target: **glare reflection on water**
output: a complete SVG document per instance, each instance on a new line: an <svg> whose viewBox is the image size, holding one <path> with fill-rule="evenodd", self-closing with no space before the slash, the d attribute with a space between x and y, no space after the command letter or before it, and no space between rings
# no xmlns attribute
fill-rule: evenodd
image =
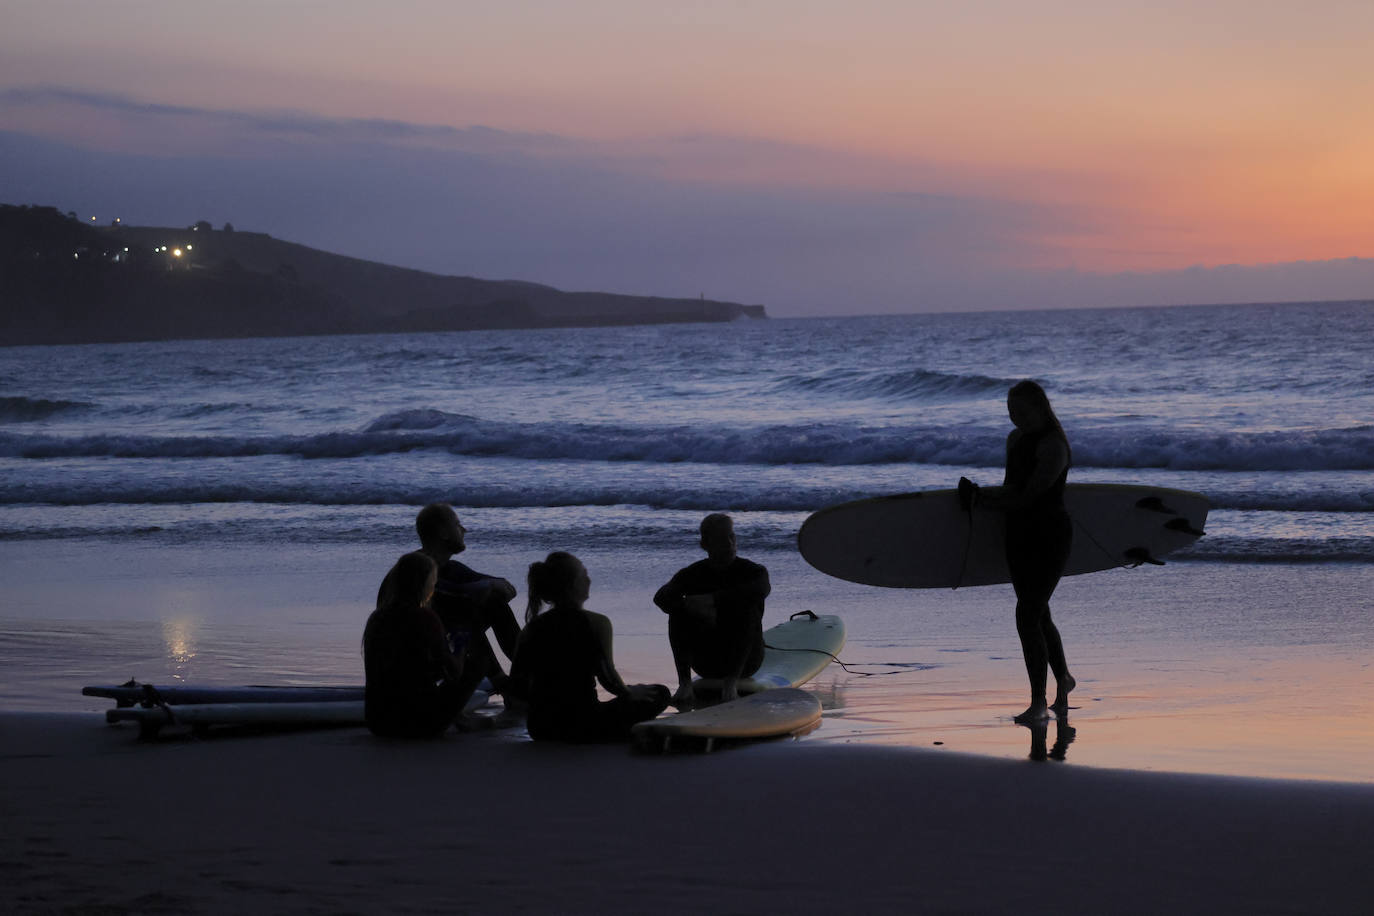
<svg viewBox="0 0 1374 916"><path fill-rule="evenodd" d="M191 617L178 617L176 618L163 618L161 626L162 635L166 648L168 677L181 681L192 680L192 662L197 654L196 648L197 620Z"/></svg>

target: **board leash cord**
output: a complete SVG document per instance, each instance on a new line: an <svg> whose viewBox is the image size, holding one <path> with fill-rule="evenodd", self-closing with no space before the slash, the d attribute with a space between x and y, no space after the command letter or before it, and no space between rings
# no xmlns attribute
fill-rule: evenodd
<svg viewBox="0 0 1374 916"><path fill-rule="evenodd" d="M959 575L952 590L958 590L962 585L967 569L973 538L973 505L979 486L966 477L961 476L957 488L959 503L968 520L967 528L961 560Z"/></svg>

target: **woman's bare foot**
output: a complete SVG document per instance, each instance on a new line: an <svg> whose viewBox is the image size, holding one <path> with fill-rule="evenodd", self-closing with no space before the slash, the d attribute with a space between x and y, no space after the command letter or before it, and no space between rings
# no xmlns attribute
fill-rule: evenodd
<svg viewBox="0 0 1374 916"><path fill-rule="evenodd" d="M1049 710L1043 697L1034 699L1027 709L1014 717L1014 721L1020 724L1026 724L1045 721L1049 718Z"/></svg>
<svg viewBox="0 0 1374 916"><path fill-rule="evenodd" d="M1051 708L1057 712L1065 712L1069 709L1068 698L1068 694L1076 687L1077 681L1070 675L1066 674L1065 678L1058 683L1055 699Z"/></svg>

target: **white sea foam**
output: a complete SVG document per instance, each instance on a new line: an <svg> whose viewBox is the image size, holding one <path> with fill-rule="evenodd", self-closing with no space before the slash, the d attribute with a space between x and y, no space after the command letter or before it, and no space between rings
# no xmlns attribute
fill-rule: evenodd
<svg viewBox="0 0 1374 916"><path fill-rule="evenodd" d="M167 526L130 519L143 507L198 506L207 517L235 505L398 509L440 498L492 510L577 508L578 525L594 527L618 506L636 506L643 517L618 521L637 531L656 513L713 511L806 513L829 503L875 494L950 486L961 475L998 482L1007 430L1004 390L1021 376L1039 378L1053 398L1074 448L1073 479L1183 487L1205 493L1217 511L1258 511L1266 526L1239 531L1220 514L1198 557L1281 557L1298 542L1297 556L1363 557L1361 519L1374 511L1374 380L1366 341L1374 334L1374 309L1353 304L1294 307L1172 309L758 322L739 325L169 343L65 348L7 348L0 357L0 510L66 506L78 515L47 524L40 511L21 531L0 525L0 536L163 537ZM1303 512L1325 513L1331 525L1297 540L1274 533ZM318 537L354 538L361 523L324 522ZM104 505L125 508L98 525L79 515ZM270 515L245 528L270 541L274 523Z"/></svg>

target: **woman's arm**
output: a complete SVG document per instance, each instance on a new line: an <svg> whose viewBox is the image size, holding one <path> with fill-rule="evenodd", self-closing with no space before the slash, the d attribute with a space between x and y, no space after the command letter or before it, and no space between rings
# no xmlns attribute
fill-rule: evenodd
<svg viewBox="0 0 1374 916"><path fill-rule="evenodd" d="M1020 488L1013 488L1006 485L994 488L983 488L978 491L976 505L1006 511L1014 511L1030 504L1053 486L1069 464L1069 454L1066 442L1057 435L1044 435L1037 444L1035 467ZM1014 443L1018 431L1008 438L1008 455Z"/></svg>
<svg viewBox="0 0 1374 916"><path fill-rule="evenodd" d="M518 699L528 700L531 693L531 674L529 668L529 653L524 650L530 630L528 626L521 631L517 645L516 654L512 661L508 677L510 689Z"/></svg>
<svg viewBox="0 0 1374 916"><path fill-rule="evenodd" d="M463 673L463 659L452 652L441 620L434 611L424 608L424 637L427 651L434 657L438 659L445 679L456 682Z"/></svg>
<svg viewBox="0 0 1374 916"><path fill-rule="evenodd" d="M590 620L593 632L601 649L601 656L597 672L597 679L607 691L618 697L626 696L631 692L614 667L612 649L613 633L612 624L606 616L594 612L584 611Z"/></svg>

